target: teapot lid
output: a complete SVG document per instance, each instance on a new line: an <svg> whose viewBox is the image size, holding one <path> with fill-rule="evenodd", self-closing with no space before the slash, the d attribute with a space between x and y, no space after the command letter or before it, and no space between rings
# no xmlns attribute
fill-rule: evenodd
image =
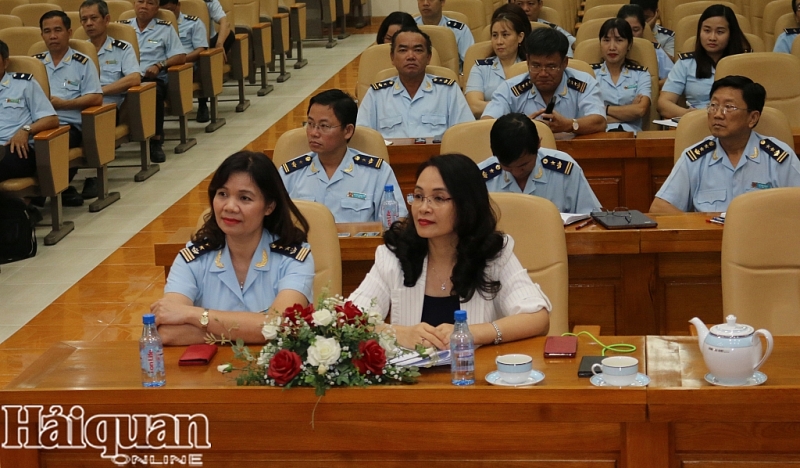
<svg viewBox="0 0 800 468"><path fill-rule="evenodd" d="M720 337L733 338L750 336L754 333L754 329L752 326L736 323L736 318L733 314L726 317L726 323L713 326L710 330L710 333Z"/></svg>

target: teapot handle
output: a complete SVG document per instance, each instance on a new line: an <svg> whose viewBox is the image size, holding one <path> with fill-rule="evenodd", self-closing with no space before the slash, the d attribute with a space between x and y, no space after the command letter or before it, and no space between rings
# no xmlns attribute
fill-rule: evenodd
<svg viewBox="0 0 800 468"><path fill-rule="evenodd" d="M764 336L767 342L767 347L765 352L763 356L754 369L755 372L763 365L766 360L770 355L773 349L773 338L771 334L768 330L764 329L757 329L754 334L759 336L759 334Z"/></svg>

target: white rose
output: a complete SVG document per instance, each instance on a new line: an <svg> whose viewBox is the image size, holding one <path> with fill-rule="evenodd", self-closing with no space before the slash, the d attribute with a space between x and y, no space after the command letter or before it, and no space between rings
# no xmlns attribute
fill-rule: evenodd
<svg viewBox="0 0 800 468"><path fill-rule="evenodd" d="M340 357L341 351L340 345L335 338L327 338L317 335L312 345L308 349L308 355L307 362L312 365L315 366L323 365L330 366L336 363Z"/></svg>
<svg viewBox="0 0 800 468"><path fill-rule="evenodd" d="M271 322L268 322L263 325L262 330L262 334L266 341L270 341L276 338L279 331L280 327Z"/></svg>
<svg viewBox="0 0 800 468"><path fill-rule="evenodd" d="M227 373L232 371L233 367L229 362L228 364L224 364L217 366L217 370L222 373Z"/></svg>
<svg viewBox="0 0 800 468"><path fill-rule="evenodd" d="M331 311L327 309L321 309L312 313L312 317L315 325L318 326L327 326L334 322L335 316Z"/></svg>
<svg viewBox="0 0 800 468"><path fill-rule="evenodd" d="M384 332L379 334L379 343L381 347L385 350L387 358L393 358L399 353L399 349L397 345L396 339L393 333Z"/></svg>
<svg viewBox="0 0 800 468"><path fill-rule="evenodd" d="M259 355L257 362L258 366L262 367L266 366L269 362L271 356L268 352L262 351Z"/></svg>

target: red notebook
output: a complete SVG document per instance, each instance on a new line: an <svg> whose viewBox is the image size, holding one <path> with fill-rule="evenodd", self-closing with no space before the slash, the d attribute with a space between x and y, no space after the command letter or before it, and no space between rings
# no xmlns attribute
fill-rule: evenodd
<svg viewBox="0 0 800 468"><path fill-rule="evenodd" d="M202 365L208 365L217 351L217 346L212 344L195 344L187 347L187 348L179 360L179 365L183 366Z"/></svg>

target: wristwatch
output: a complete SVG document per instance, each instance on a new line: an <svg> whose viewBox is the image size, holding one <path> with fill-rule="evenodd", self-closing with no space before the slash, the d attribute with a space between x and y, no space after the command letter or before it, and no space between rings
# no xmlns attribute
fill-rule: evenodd
<svg viewBox="0 0 800 468"><path fill-rule="evenodd" d="M158 65L160 70L163 71L167 66L167 62L162 60L163 61L160 61L156 64Z"/></svg>
<svg viewBox="0 0 800 468"><path fill-rule="evenodd" d="M31 126L29 125L23 125L22 127L22 131L23 130L30 134L31 132Z"/></svg>
<svg viewBox="0 0 800 468"><path fill-rule="evenodd" d="M203 328L207 328L209 321L209 309L205 308L207 309L204 309L199 321L201 325Z"/></svg>
<svg viewBox="0 0 800 468"><path fill-rule="evenodd" d="M573 132L577 132L579 128L579 124L577 119L573 119L572 124L572 128Z"/></svg>

